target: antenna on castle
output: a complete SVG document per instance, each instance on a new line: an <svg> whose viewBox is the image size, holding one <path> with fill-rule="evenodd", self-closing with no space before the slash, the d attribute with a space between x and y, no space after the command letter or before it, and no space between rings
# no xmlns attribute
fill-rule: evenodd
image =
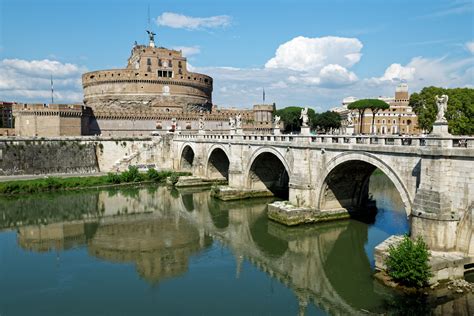
<svg viewBox="0 0 474 316"><path fill-rule="evenodd" d="M53 77L51 73L51 75L51 104L54 104L54 92Z"/></svg>

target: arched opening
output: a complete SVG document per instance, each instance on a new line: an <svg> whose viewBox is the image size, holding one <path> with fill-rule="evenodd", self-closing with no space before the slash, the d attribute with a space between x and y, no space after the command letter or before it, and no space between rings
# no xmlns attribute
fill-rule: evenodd
<svg viewBox="0 0 474 316"><path fill-rule="evenodd" d="M288 172L280 159L274 154L269 152L265 152L258 155L253 162L250 168L248 178L249 184L249 188L259 190L268 190L275 196L284 199L288 199L289 193L289 177Z"/></svg>
<svg viewBox="0 0 474 316"><path fill-rule="evenodd" d="M411 212L407 193L404 191L403 186L393 174L386 174L381 170L387 167L382 166L379 170L374 164L359 160L347 160L333 167L326 176L320 193L319 206L320 210L327 210L346 209L350 211L367 210L370 205L374 205L373 194L369 194L369 185L374 172L384 177L384 181L389 183L393 188L394 193L403 201L402 203L407 214Z"/></svg>
<svg viewBox="0 0 474 316"><path fill-rule="evenodd" d="M229 168L230 163L228 158L225 152L220 148L215 148L212 152L209 158L207 166L207 176L212 179L223 179L228 180Z"/></svg>
<svg viewBox="0 0 474 316"><path fill-rule="evenodd" d="M191 171L192 169L195 155L194 152L190 146L186 146L183 150L182 152L180 164L180 168L183 170L186 170Z"/></svg>

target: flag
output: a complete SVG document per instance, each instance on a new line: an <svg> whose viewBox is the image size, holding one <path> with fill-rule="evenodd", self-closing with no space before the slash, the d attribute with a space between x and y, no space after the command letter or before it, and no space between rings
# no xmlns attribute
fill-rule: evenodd
<svg viewBox="0 0 474 316"><path fill-rule="evenodd" d="M265 90L263 87L263 105L265 102Z"/></svg>

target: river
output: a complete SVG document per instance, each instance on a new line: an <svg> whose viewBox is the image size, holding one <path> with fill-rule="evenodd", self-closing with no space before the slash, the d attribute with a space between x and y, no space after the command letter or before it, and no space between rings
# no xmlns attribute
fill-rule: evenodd
<svg viewBox="0 0 474 316"><path fill-rule="evenodd" d="M266 204L272 200L254 200L234 202L221 202L210 197L209 191L168 189L162 186L115 188L104 190L85 190L0 198L0 315L320 315L353 315L414 313L418 315L428 313L443 314L444 303L428 304L420 297L407 297L373 280L373 248L391 234L408 234L409 225L403 205L395 188L385 176L377 174L371 177L369 191L378 208L375 219L336 221L317 225L289 228L270 221L266 218Z"/></svg>

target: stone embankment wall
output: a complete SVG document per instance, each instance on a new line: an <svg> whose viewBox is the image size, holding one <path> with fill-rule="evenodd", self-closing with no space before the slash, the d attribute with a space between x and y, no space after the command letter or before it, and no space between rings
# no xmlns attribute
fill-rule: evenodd
<svg viewBox="0 0 474 316"><path fill-rule="evenodd" d="M119 138L89 137L37 138L0 138L0 176L11 175L49 174L66 173L86 173L115 171L117 166L124 165L152 165L156 168L167 168L169 150L166 150L167 143L169 147L169 140L165 140L166 137Z"/></svg>

